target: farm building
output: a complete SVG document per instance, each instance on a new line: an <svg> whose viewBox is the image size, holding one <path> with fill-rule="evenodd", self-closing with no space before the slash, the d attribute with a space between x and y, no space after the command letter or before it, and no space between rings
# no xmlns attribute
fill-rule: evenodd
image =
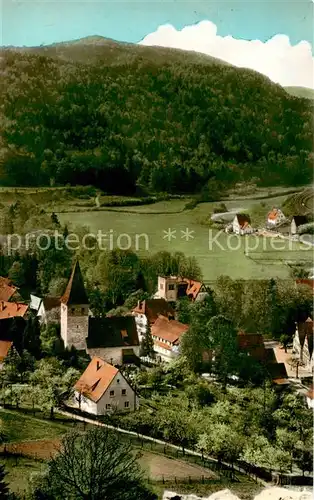
<svg viewBox="0 0 314 500"><path fill-rule="evenodd" d="M181 277L173 276L158 276L158 289L154 297L156 299L164 299L170 302L175 302L179 299L183 297L188 297L191 301L202 300L207 293L207 288L202 282Z"/></svg>
<svg viewBox="0 0 314 500"><path fill-rule="evenodd" d="M236 214L233 220L232 225L232 229L233 233L240 235L250 234L253 233L253 228L252 230L250 218L248 215L244 214Z"/></svg>
<svg viewBox="0 0 314 500"><path fill-rule="evenodd" d="M268 213L267 218L267 226L271 228L272 227L274 227L282 223L287 219L281 210L277 208L274 208Z"/></svg>
<svg viewBox="0 0 314 500"><path fill-rule="evenodd" d="M138 408L139 402L137 395L120 371L115 367L99 357L94 357L74 387L74 406L85 412L97 415L101 415L115 411L133 411Z"/></svg>
<svg viewBox="0 0 314 500"><path fill-rule="evenodd" d="M308 217L303 215L293 216L291 223L290 230L291 235L295 235L297 234L300 227L308 223Z"/></svg>

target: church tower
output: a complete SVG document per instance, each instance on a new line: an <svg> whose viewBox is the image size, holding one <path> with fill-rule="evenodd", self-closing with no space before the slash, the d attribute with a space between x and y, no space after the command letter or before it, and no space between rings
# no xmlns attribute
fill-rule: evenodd
<svg viewBox="0 0 314 500"><path fill-rule="evenodd" d="M71 348L73 346L79 350L86 350L86 339L88 335L89 309L89 304L87 295L85 290L84 283L80 268L78 261L76 261L69 281L64 294L61 298L61 336L64 342L65 347Z"/></svg>

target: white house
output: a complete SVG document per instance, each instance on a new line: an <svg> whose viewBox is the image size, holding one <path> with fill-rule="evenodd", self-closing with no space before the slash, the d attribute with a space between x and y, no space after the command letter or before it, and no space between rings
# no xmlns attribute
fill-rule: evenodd
<svg viewBox="0 0 314 500"><path fill-rule="evenodd" d="M253 230L250 223L250 219L248 215L242 214L236 214L234 218L232 223L232 227L233 233L240 235L250 234L253 233Z"/></svg>
<svg viewBox="0 0 314 500"><path fill-rule="evenodd" d="M282 223L287 219L281 210L277 208L274 208L268 213L267 218L267 225L270 227L274 227Z"/></svg>
<svg viewBox="0 0 314 500"><path fill-rule="evenodd" d="M94 357L74 387L74 406L85 412L97 415L101 415L115 411L133 411L137 409L139 405L139 400L134 390L122 374L117 368L98 357Z"/></svg>
<svg viewBox="0 0 314 500"><path fill-rule="evenodd" d="M168 319L168 318L163 316L159 316L152 327L151 332L154 344L154 350L161 361L169 362L178 355L179 351L179 346L181 337L188 329L188 325L179 322L175 320Z"/></svg>

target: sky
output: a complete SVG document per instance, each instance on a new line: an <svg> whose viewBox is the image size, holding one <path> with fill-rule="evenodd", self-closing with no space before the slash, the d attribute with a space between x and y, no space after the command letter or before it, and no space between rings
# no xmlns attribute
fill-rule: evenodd
<svg viewBox="0 0 314 500"><path fill-rule="evenodd" d="M312 49L313 39L313 0L272 0L268 1L252 0L243 1L235 0L163 0L155 1L109 0L87 1L61 0L0 0L1 4L2 22L0 26L1 45L31 46L71 40L91 35L99 35L117 40L150 45L161 45L200 51L226 60L238 66L250 67L265 74L282 85L297 85L314 87L313 76L314 69Z"/></svg>

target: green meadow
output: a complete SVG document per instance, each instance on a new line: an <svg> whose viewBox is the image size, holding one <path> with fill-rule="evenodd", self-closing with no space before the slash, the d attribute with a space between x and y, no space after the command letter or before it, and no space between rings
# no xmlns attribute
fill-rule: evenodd
<svg viewBox="0 0 314 500"><path fill-rule="evenodd" d="M229 235L217 229L212 229L209 224L210 216L217 203L203 203L191 210L183 210L185 204L183 199L159 202L154 204L134 207L120 207L88 211L57 213L61 223L68 223L70 228L77 226L86 226L93 235L100 231L105 235L103 239L103 248L128 247L142 255L163 251L175 252L180 251L187 255L196 257L202 269L204 280L211 281L223 274L233 278L256 279L267 279L272 277L289 278L289 269L286 262L307 261L312 260L312 247L286 240L262 237ZM280 206L287 197L283 195L265 200L240 199L225 202L228 210L243 211L256 214L263 219L272 206Z"/></svg>

